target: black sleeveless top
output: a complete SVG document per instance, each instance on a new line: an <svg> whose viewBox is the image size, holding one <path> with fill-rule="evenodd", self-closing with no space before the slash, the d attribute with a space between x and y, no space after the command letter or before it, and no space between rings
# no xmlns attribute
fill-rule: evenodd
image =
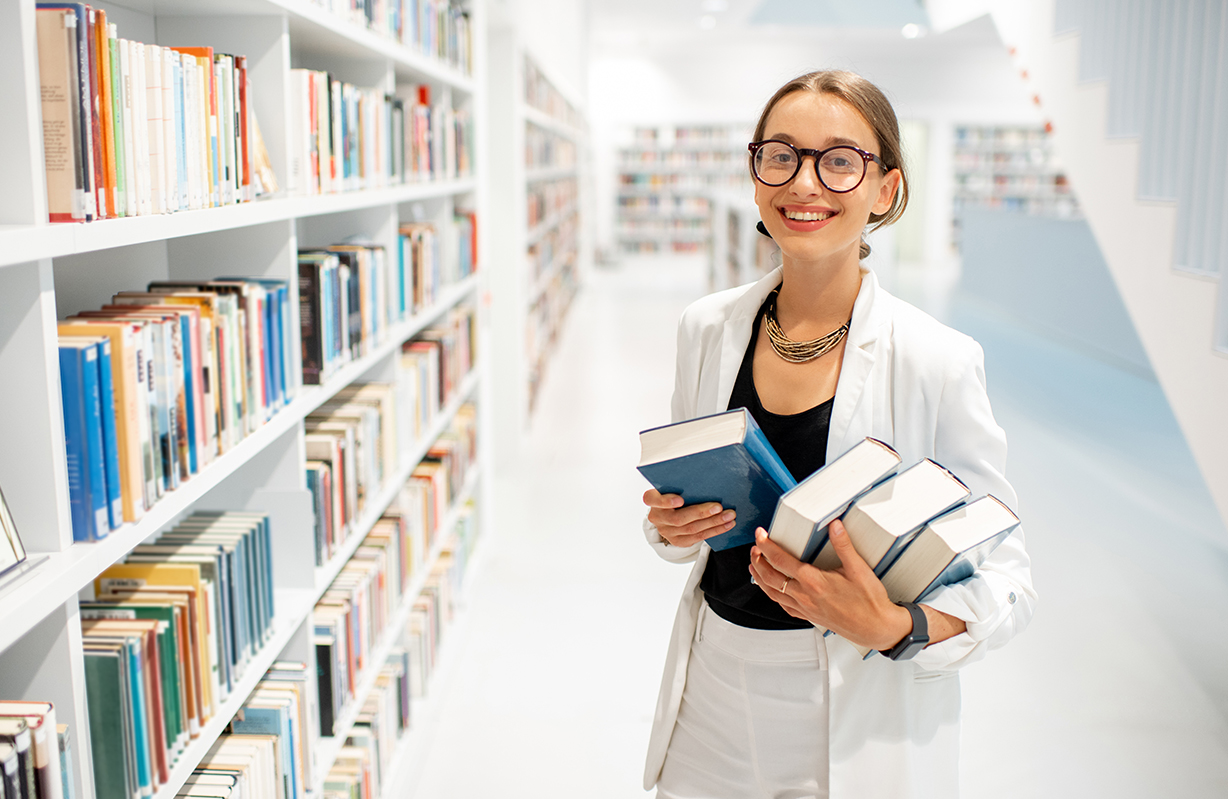
<svg viewBox="0 0 1228 799"><path fill-rule="evenodd" d="M728 409L746 407L795 479L803 480L824 465L833 399L798 414L780 415L764 410L753 381L753 358L758 336L768 305L767 300L759 310L743 360L731 394ZM750 550L752 545L746 545L710 553L700 585L712 610L726 620L743 627L771 630L804 629L812 627L810 623L790 616L758 587L750 582Z"/></svg>

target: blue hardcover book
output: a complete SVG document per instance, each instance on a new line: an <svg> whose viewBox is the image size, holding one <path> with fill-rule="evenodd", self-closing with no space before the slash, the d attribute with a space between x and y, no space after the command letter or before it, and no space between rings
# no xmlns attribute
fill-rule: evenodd
<svg viewBox="0 0 1228 799"><path fill-rule="evenodd" d="M197 449L196 400L193 353L191 343L191 320L189 314L180 314L182 351L183 379L185 398L188 465L190 474L196 474L199 469L199 457Z"/></svg>
<svg viewBox="0 0 1228 799"><path fill-rule="evenodd" d="M687 505L718 501L723 507L737 511L735 527L706 541L715 551L754 543L754 529L770 526L779 498L795 485L795 481L748 411L743 408L640 432L642 456L637 468L661 494L680 494Z"/></svg>
<svg viewBox="0 0 1228 799"><path fill-rule="evenodd" d="M106 536L110 529L108 503L104 473L96 339L63 339L59 345L59 354L72 529L75 541L96 541Z"/></svg>
<svg viewBox="0 0 1228 799"><path fill-rule="evenodd" d="M111 342L109 338L101 338L97 344L98 352L97 366L98 370L100 405L100 417L104 460L103 464L109 515L109 526L112 531L123 524L122 501L122 480L119 463L111 356Z"/></svg>
<svg viewBox="0 0 1228 799"><path fill-rule="evenodd" d="M793 556L804 562L813 562L827 540L827 530L830 522L840 517L858 497L895 473L901 462L900 456L889 445L872 438L866 438L801 482L794 488L782 496L768 536Z"/></svg>

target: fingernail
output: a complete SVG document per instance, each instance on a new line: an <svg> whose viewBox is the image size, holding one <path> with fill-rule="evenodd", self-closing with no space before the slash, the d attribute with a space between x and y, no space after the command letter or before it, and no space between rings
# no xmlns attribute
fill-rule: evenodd
<svg viewBox="0 0 1228 799"><path fill-rule="evenodd" d="M755 535L756 541L761 543L767 539L767 535L763 528L756 528Z"/></svg>
<svg viewBox="0 0 1228 799"><path fill-rule="evenodd" d="M722 515L722 519L725 521L729 521L733 520L736 516L736 512L729 510Z"/></svg>
<svg viewBox="0 0 1228 799"><path fill-rule="evenodd" d="M728 522L724 525L724 529L728 530L733 528L735 526L735 522L731 521L729 522Z"/></svg>
<svg viewBox="0 0 1228 799"><path fill-rule="evenodd" d="M675 508L681 507L684 503L684 499L681 497L676 497L671 500L671 506Z"/></svg>
<svg viewBox="0 0 1228 799"><path fill-rule="evenodd" d="M839 537L844 535L844 530L842 525L833 524L829 526L829 536L834 537Z"/></svg>
<svg viewBox="0 0 1228 799"><path fill-rule="evenodd" d="M714 506L708 510L708 515L711 516L718 514L721 510L721 506Z"/></svg>

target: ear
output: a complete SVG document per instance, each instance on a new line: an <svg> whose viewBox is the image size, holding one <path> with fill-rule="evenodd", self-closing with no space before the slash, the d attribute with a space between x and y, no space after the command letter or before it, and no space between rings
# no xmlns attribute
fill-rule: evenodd
<svg viewBox="0 0 1228 799"><path fill-rule="evenodd" d="M883 179L874 205L871 210L873 214L880 215L887 213L900 187L902 180L902 173L897 169L891 169Z"/></svg>

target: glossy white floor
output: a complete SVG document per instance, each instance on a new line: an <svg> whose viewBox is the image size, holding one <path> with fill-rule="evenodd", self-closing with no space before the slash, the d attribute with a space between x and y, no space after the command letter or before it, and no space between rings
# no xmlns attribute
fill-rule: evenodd
<svg viewBox="0 0 1228 799"><path fill-rule="evenodd" d="M1228 541L1157 386L1071 353L957 301L950 306L953 321L985 344L991 393L1011 443L1011 476L1020 496L1041 604L1031 628L1007 648L965 671L965 797L1228 797L1228 567ZM618 270L597 273L579 299L548 378L523 457L499 478L497 532L485 542L462 631L451 641L454 669L439 685L442 717L426 757L415 795L436 798L640 797L641 766L669 628L686 568L661 563L641 541L636 431L666 421L673 376L674 329L680 310L703 291L699 260L682 258L631 260Z"/></svg>

